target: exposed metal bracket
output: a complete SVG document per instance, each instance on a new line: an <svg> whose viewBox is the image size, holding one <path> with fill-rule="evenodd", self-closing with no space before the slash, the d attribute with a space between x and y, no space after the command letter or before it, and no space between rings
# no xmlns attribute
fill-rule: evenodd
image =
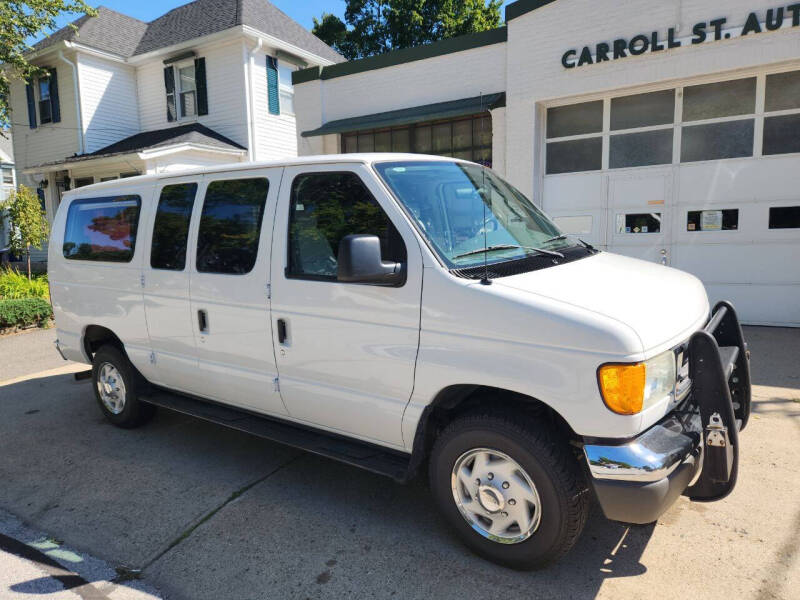
<svg viewBox="0 0 800 600"><path fill-rule="evenodd" d="M706 441L706 446L717 447L725 447L729 444L727 427L724 426L721 416L717 413L712 413L709 424L706 428L707 432Z"/></svg>

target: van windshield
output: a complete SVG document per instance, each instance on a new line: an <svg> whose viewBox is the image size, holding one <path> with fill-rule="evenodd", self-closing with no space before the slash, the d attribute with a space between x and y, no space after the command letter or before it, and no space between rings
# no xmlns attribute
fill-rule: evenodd
<svg viewBox="0 0 800 600"><path fill-rule="evenodd" d="M412 216L421 232L451 269L461 269L483 264L485 259L490 264L517 259L533 254L547 255L575 245L577 241L566 236L535 206L517 190L486 168L474 164L455 162L409 161L380 163L374 166L381 177Z"/></svg>

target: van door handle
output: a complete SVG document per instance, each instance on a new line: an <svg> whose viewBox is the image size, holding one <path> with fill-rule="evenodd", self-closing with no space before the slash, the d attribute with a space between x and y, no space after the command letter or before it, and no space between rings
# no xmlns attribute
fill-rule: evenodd
<svg viewBox="0 0 800 600"><path fill-rule="evenodd" d="M208 333L208 318L206 310L198 310L198 323L199 329L201 333Z"/></svg>
<svg viewBox="0 0 800 600"><path fill-rule="evenodd" d="M280 344L285 344L287 337L287 330L286 321L283 319L277 319L278 338Z"/></svg>

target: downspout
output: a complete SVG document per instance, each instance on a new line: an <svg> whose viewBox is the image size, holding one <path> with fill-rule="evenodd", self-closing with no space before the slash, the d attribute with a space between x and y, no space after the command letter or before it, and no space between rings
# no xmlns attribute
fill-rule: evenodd
<svg viewBox="0 0 800 600"><path fill-rule="evenodd" d="M255 48L249 52L248 63L248 76L249 80L248 84L249 90L248 98L249 110L249 121L250 129L249 134L250 138L249 151L249 159L251 162L255 160L256 148L255 149L257 134L255 108L256 103L255 92L255 68L254 61L256 54L262 50L263 42L259 36Z"/></svg>
<svg viewBox="0 0 800 600"><path fill-rule="evenodd" d="M83 129L81 104L80 100L78 80L78 74L77 65L73 62L67 59L63 54L63 50L59 50L58 54L58 58L72 68L73 74L73 88L75 100L77 129L79 140L79 154L85 154L86 152L85 141Z"/></svg>

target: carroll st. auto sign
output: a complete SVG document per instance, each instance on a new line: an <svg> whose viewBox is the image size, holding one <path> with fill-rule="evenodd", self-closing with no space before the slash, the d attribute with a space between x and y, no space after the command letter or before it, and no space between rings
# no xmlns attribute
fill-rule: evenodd
<svg viewBox="0 0 800 600"><path fill-rule="evenodd" d="M669 28L666 33L657 31L651 33L635 35L629 39L622 38L598 43L593 46L586 46L581 49L570 49L564 53L561 60L564 67L570 69L644 54L648 52L658 52L676 48L686 45L695 45L737 37L759 34L765 31L773 31L786 27L800 27L800 3L767 10L765 15L752 11L741 28L726 27L727 18L719 18L705 22L699 22L692 27L692 34L685 38L678 38L675 28Z"/></svg>

